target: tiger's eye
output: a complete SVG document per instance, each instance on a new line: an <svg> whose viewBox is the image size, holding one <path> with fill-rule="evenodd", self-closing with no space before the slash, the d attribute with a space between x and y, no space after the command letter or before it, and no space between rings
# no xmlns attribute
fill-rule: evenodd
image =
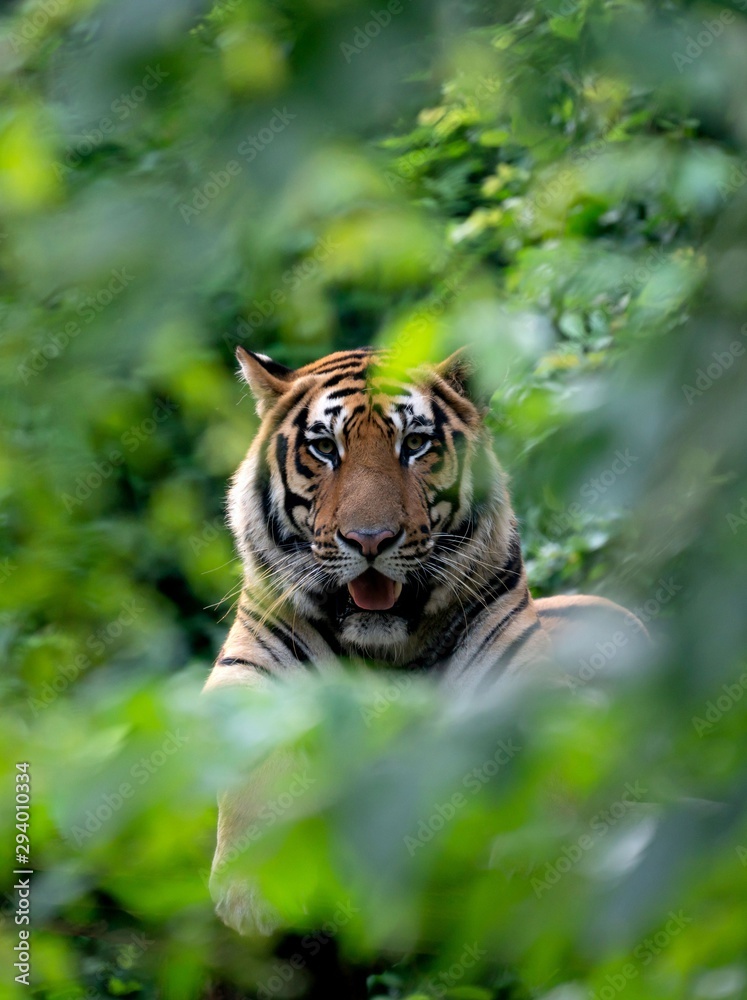
<svg viewBox="0 0 747 1000"><path fill-rule="evenodd" d="M313 441L313 446L321 455L330 456L336 453L337 449L334 440L331 438L321 438Z"/></svg>
<svg viewBox="0 0 747 1000"><path fill-rule="evenodd" d="M417 433L411 433L406 436L404 440L404 444L407 450L414 452L419 450L423 447L427 440L424 434Z"/></svg>

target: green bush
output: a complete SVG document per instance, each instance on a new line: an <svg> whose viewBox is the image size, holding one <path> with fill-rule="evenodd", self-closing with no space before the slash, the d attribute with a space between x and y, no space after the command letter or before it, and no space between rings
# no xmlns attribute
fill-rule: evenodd
<svg viewBox="0 0 747 1000"><path fill-rule="evenodd" d="M0 613L3 773L0 819L5 885L0 947L10 957L17 943L14 766L28 761L31 777L32 991L42 997L203 997L208 980L232 985L244 996L305 995L304 972L317 952L338 948L342 962L368 969L370 997L547 998L741 997L747 987L743 945L746 921L745 592L747 588L746 312L747 132L744 7L600 0L489 3L226 0L210 5L172 0L36 0L8 5L0 21L0 261L2 449L0 453ZM637 609L657 641L646 664L616 672L614 650L564 667L565 691L543 681L478 706L450 704L424 680L352 671L333 682L284 686L260 700L199 698L199 691L227 629L241 575L223 519L225 487L257 427L252 405L235 376L234 347L242 343L295 366L346 345L390 344L407 363L439 358L467 343L478 362L499 457L509 471L534 593L600 592ZM278 746L304 750L313 780L287 807L282 788L253 849L242 856L301 943L283 958L276 941L242 940L216 922L205 883L214 840L216 791ZM3 996L25 989L5 973Z"/></svg>

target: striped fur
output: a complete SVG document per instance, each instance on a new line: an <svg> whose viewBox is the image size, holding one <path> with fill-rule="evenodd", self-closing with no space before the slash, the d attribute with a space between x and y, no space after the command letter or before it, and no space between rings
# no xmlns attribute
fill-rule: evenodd
<svg viewBox="0 0 747 1000"><path fill-rule="evenodd" d="M404 373L391 370L387 354L365 349L337 353L294 372L240 349L241 365L263 418L259 433L233 481L229 498L230 521L245 568L245 583L235 620L209 684L245 683L291 669L326 669L339 657L372 659L389 665L438 673L457 686L489 684L503 672L519 670L545 652L547 641L528 590L517 529L504 478L479 409L466 392L467 366L458 355L436 368ZM391 610L361 610L351 598L346 585L371 569L402 585L402 593ZM369 532L388 528L395 540L372 560L345 539L350 532ZM335 455L323 456L314 446L320 439L335 441ZM415 433L424 442L421 452L407 451Z"/></svg>
<svg viewBox="0 0 747 1000"><path fill-rule="evenodd" d="M337 353L293 372L267 358L238 349L239 360L262 419L260 429L230 488L228 516L244 566L244 584L235 620L205 688L256 684L297 671L335 671L343 659L362 659L438 676L454 691L478 693L547 656L551 637L564 637L571 618L600 610L627 615L623 609L595 598L555 598L535 603L528 589L516 521L507 493L505 476L493 452L481 409L469 398L467 364L457 354L436 368L397 372L386 353L365 349ZM270 932L277 922L251 881L226 866L265 801L293 774L293 761L274 756L240 789L222 796L211 887L220 918L241 933Z"/></svg>

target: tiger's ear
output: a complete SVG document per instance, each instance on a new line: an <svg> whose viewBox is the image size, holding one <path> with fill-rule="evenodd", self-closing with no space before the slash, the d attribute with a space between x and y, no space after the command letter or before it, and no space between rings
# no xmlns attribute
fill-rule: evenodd
<svg viewBox="0 0 747 1000"><path fill-rule="evenodd" d="M285 393L296 376L294 370L275 362L267 356L248 351L239 345L236 350L236 355L244 379L247 383L254 397L257 411L260 417L264 416L281 395Z"/></svg>
<svg viewBox="0 0 747 1000"><path fill-rule="evenodd" d="M473 381L476 370L476 366L467 353L467 349L463 347L459 349L435 367L436 374L441 378L455 391L468 398L473 398Z"/></svg>
<svg viewBox="0 0 747 1000"><path fill-rule="evenodd" d="M489 411L492 392L483 385L478 375L478 368L469 353L467 348L462 347L434 368L437 375L442 379L456 392L471 403L478 411L481 417L485 417Z"/></svg>

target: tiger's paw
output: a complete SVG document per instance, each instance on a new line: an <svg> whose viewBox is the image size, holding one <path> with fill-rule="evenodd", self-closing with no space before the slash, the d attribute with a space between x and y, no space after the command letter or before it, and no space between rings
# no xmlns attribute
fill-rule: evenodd
<svg viewBox="0 0 747 1000"><path fill-rule="evenodd" d="M210 889L215 905L216 913L223 923L244 936L251 936L255 935L270 936L281 926L281 920L277 912L262 896L257 885L247 880L233 880L228 883L217 884L211 879Z"/></svg>

